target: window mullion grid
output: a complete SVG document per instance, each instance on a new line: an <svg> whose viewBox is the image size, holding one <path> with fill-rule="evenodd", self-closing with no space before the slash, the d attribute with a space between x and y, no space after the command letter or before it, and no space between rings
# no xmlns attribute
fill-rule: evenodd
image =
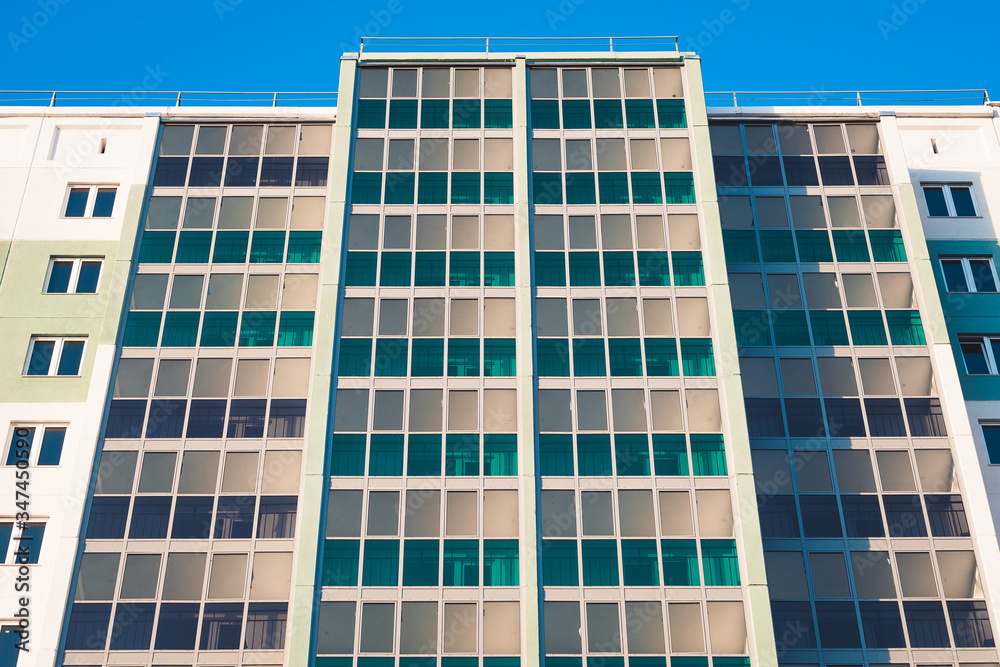
<svg viewBox="0 0 1000 667"><path fill-rule="evenodd" d="M988 370L991 375L997 375L998 373L997 361L993 351L993 341L995 340L1000 341L1000 339L997 339L984 336L981 342L982 347L984 351L988 367Z"/></svg>
<svg viewBox="0 0 1000 667"><path fill-rule="evenodd" d="M82 258L77 258L72 260L71 271L69 282L67 286L67 293L72 294L76 294L80 271L82 266Z"/></svg>

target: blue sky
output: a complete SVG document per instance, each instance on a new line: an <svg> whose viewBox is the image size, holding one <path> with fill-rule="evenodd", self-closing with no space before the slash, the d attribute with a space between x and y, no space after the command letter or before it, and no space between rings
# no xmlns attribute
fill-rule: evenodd
<svg viewBox="0 0 1000 667"><path fill-rule="evenodd" d="M0 4L0 89L129 90L144 85L161 90L335 91L338 59L343 50L356 48L358 36L411 36L506 35L549 37L658 34L680 35L682 50L694 49L702 55L706 90L783 90L987 88L1000 100L1000 68L995 36L1000 17L997 0L975 0L959 3L936 0L847 0L791 3L777 0L712 0L696 3L613 0L510 0L480 4L464 0L356 0L352 2L237 0L175 0L169 3L111 0L3 0Z"/></svg>

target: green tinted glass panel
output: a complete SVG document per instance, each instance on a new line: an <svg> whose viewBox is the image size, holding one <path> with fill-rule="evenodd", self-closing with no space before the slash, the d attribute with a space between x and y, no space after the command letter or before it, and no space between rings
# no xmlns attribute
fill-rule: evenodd
<svg viewBox="0 0 1000 667"><path fill-rule="evenodd" d="M538 339L536 344L537 354L537 372L540 377L569 377L570 373L569 356L569 347L567 339Z"/></svg>
<svg viewBox="0 0 1000 667"><path fill-rule="evenodd" d="M414 283L415 286L444 286L446 282L446 252L419 252L415 254Z"/></svg>
<svg viewBox="0 0 1000 667"><path fill-rule="evenodd" d="M569 264L570 286L601 286L600 264L599 253L595 252L573 252L569 254Z"/></svg>
<svg viewBox="0 0 1000 667"><path fill-rule="evenodd" d="M499 172L484 174L484 204L513 204L514 193L513 182L513 173Z"/></svg>
<svg viewBox="0 0 1000 667"><path fill-rule="evenodd" d="M629 204L628 182L627 174L614 172L602 172L598 174L598 180L599 200L601 204Z"/></svg>
<svg viewBox="0 0 1000 667"><path fill-rule="evenodd" d="M411 252L391 252L383 251L381 254L381 263L379 279L380 286L410 286L411 261Z"/></svg>
<svg viewBox="0 0 1000 667"><path fill-rule="evenodd" d="M903 262L907 261L906 253L901 233L901 230L870 230L869 235L873 259L877 262Z"/></svg>
<svg viewBox="0 0 1000 667"><path fill-rule="evenodd" d="M438 586L439 540L411 540L404 540L403 557L403 573L402 586ZM446 578L445 584L449 585Z"/></svg>
<svg viewBox="0 0 1000 667"><path fill-rule="evenodd" d="M509 286L514 286L514 252L484 252L484 286L488 287Z"/></svg>
<svg viewBox="0 0 1000 667"><path fill-rule="evenodd" d="M449 128L450 102L446 99L428 99L421 102L421 117L420 122L421 128L427 129L436 128Z"/></svg>
<svg viewBox="0 0 1000 667"><path fill-rule="evenodd" d="M740 586L740 580L736 546L734 540L701 540L703 566L706 586Z"/></svg>
<svg viewBox="0 0 1000 667"><path fill-rule="evenodd" d="M616 471L619 476L649 476L651 471L650 467L649 446L648 439L645 434L616 434L614 438Z"/></svg>
<svg viewBox="0 0 1000 667"><path fill-rule="evenodd" d="M408 436L407 476L441 476L442 446L442 434L412 434Z"/></svg>
<svg viewBox="0 0 1000 667"><path fill-rule="evenodd" d="M691 434L691 451L693 474L703 476L723 476L727 474L727 468L723 436L719 434Z"/></svg>
<svg viewBox="0 0 1000 667"><path fill-rule="evenodd" d="M885 315L891 339L893 345L926 345L926 341L919 312L915 310L902 311L886 310Z"/></svg>
<svg viewBox="0 0 1000 667"><path fill-rule="evenodd" d="M377 433L370 436L369 455L369 466L368 475L373 476L402 476L403 442L404 436L400 434L391 434Z"/></svg>
<svg viewBox="0 0 1000 667"><path fill-rule="evenodd" d="M480 475L479 456L479 434L446 434L445 464L446 464L445 474L449 476L476 476Z"/></svg>
<svg viewBox="0 0 1000 667"><path fill-rule="evenodd" d="M364 544L364 549L362 581L362 586L397 586L399 569L399 540L379 540L367 539Z"/></svg>
<svg viewBox="0 0 1000 667"><path fill-rule="evenodd" d="M516 373L516 348L514 339L487 339L483 341L484 349L483 375L487 377L513 377Z"/></svg>
<svg viewBox="0 0 1000 667"><path fill-rule="evenodd" d="M360 540L333 540L327 539L324 546L321 580L321 586L356 586L358 582L358 576L360 557Z"/></svg>
<svg viewBox="0 0 1000 667"><path fill-rule="evenodd" d="M694 540L661 540L661 550L662 554L664 586L698 586L700 582L698 563L697 548Z"/></svg>
<svg viewBox="0 0 1000 667"><path fill-rule="evenodd" d="M212 260L215 263L242 263L246 262L249 239L249 232L245 231L220 231L216 233L215 243Z"/></svg>
<svg viewBox="0 0 1000 667"><path fill-rule="evenodd" d="M345 286L375 286L376 282L377 268L377 252L348 252L345 264Z"/></svg>
<svg viewBox="0 0 1000 667"><path fill-rule="evenodd" d="M581 547L583 582L583 586L619 586L617 545L615 540L595 539L582 540Z"/></svg>
<svg viewBox="0 0 1000 667"><path fill-rule="evenodd" d="M159 336L162 313L158 312L129 312L126 321L122 343L122 347L156 347Z"/></svg>
<svg viewBox="0 0 1000 667"><path fill-rule="evenodd" d="M176 232L163 232L143 231L137 262L144 263L169 264L172 259Z"/></svg>
<svg viewBox="0 0 1000 667"><path fill-rule="evenodd" d="M277 312L247 311L243 315L240 331L239 347L266 346L274 345Z"/></svg>
<svg viewBox="0 0 1000 667"><path fill-rule="evenodd" d="M726 259L730 263L759 263L759 256L756 235L753 231L735 230L723 230L723 243Z"/></svg>
<svg viewBox="0 0 1000 667"><path fill-rule="evenodd" d="M831 249L829 235L827 231L823 230L800 230L795 232L795 237L798 248L799 257L801 262L833 262L833 255Z"/></svg>
<svg viewBox="0 0 1000 667"><path fill-rule="evenodd" d="M547 540L542 540L541 552L542 578L542 586L579 586L579 575L576 540Z"/></svg>
<svg viewBox="0 0 1000 667"><path fill-rule="evenodd" d="M318 263L320 259L322 246L322 232L316 231L289 231L286 263Z"/></svg>
<svg viewBox="0 0 1000 667"><path fill-rule="evenodd" d="M477 99L455 99L453 103L453 128L461 128L478 129L481 125L481 101Z"/></svg>
<svg viewBox="0 0 1000 667"><path fill-rule="evenodd" d="M204 315L200 345L204 347L230 347L235 345L237 330L238 312L206 312Z"/></svg>
<svg viewBox="0 0 1000 667"><path fill-rule="evenodd" d="M655 540L622 540L622 571L625 586L659 586L659 573L658 554Z"/></svg>
<svg viewBox="0 0 1000 667"><path fill-rule="evenodd" d="M557 100L531 100L530 105L531 124L533 129L559 129L559 105Z"/></svg>
<svg viewBox="0 0 1000 667"><path fill-rule="evenodd" d="M280 318L277 343L278 346L311 346L313 341L313 335L315 312L301 312L283 311Z"/></svg>
<svg viewBox="0 0 1000 667"><path fill-rule="evenodd" d="M603 252L604 275L605 285L610 286L634 286L636 277L635 266L632 252L628 251L624 252Z"/></svg>
<svg viewBox="0 0 1000 667"><path fill-rule="evenodd" d="M640 339L625 339L615 338L608 340L608 349L610 372L611 376L630 376L637 377L642 375L642 360Z"/></svg>
<svg viewBox="0 0 1000 667"><path fill-rule="evenodd" d="M409 205L414 203L414 194L416 178L414 173L400 172L390 172L386 174L385 195L385 204Z"/></svg>
<svg viewBox="0 0 1000 667"><path fill-rule="evenodd" d="M577 438L577 462L580 476L609 476L613 474L612 467L611 442L609 434L579 434Z"/></svg>
<svg viewBox="0 0 1000 667"><path fill-rule="evenodd" d="M753 310L751 311L733 311L734 322L738 346L771 346L771 329L767 310Z"/></svg>
<svg viewBox="0 0 1000 667"><path fill-rule="evenodd" d="M378 338L376 342L375 350L374 371L375 377L405 377L407 373L408 351L408 339L386 338Z"/></svg>
<svg viewBox="0 0 1000 667"><path fill-rule="evenodd" d="M346 377L368 377L371 373L372 339L356 339L342 338L340 342L340 349L338 365L338 375Z"/></svg>
<svg viewBox="0 0 1000 667"><path fill-rule="evenodd" d="M575 377L586 377L603 376L607 374L604 345L604 339L573 339L572 343L573 353L574 373Z"/></svg>
<svg viewBox="0 0 1000 667"><path fill-rule="evenodd" d="M715 369L712 341L710 338L681 338L680 343L683 374L687 376L715 376Z"/></svg>
<svg viewBox="0 0 1000 667"><path fill-rule="evenodd" d="M542 476L573 476L574 472L572 434L539 434L539 471Z"/></svg>
<svg viewBox="0 0 1000 667"><path fill-rule="evenodd" d="M808 312L811 325L815 346L848 345L849 341L843 311L819 311L813 310Z"/></svg>
<svg viewBox="0 0 1000 667"><path fill-rule="evenodd" d="M656 106L660 128L684 128L687 126L685 108L683 99L657 99Z"/></svg>
<svg viewBox="0 0 1000 667"><path fill-rule="evenodd" d="M662 204L663 200L659 173L637 172L631 172L633 204Z"/></svg>
<svg viewBox="0 0 1000 667"><path fill-rule="evenodd" d="M212 242L212 231L181 231L179 237L175 262L178 263L206 263L209 261Z"/></svg>
<svg viewBox="0 0 1000 667"><path fill-rule="evenodd" d="M418 109L417 100L397 99L392 99L389 104L389 122L388 127L391 129L413 129L417 128L417 123Z"/></svg>
<svg viewBox="0 0 1000 667"><path fill-rule="evenodd" d="M594 119L596 128L624 128L624 117L622 109L622 103L620 99L614 99L610 100L594 100Z"/></svg>
<svg viewBox="0 0 1000 667"><path fill-rule="evenodd" d="M362 434L335 434L332 439L330 470L331 476L364 476L364 471L366 448L366 436Z"/></svg>
<svg viewBox="0 0 1000 667"><path fill-rule="evenodd" d="M453 172L451 182L451 204L480 204L480 173L476 172Z"/></svg>
<svg viewBox="0 0 1000 667"><path fill-rule="evenodd" d="M686 443L684 434L652 434L652 445L655 474L659 476L687 476L689 472Z"/></svg>
<svg viewBox="0 0 1000 667"><path fill-rule="evenodd" d="M489 129L493 128L498 129L509 128L513 128L512 100L500 99L486 99L484 105L484 126Z"/></svg>
<svg viewBox="0 0 1000 667"><path fill-rule="evenodd" d="M563 110L563 129L591 129L591 123L590 100L563 100L562 104Z"/></svg>
<svg viewBox="0 0 1000 667"><path fill-rule="evenodd" d="M518 544L517 540L505 540L485 539L483 543L483 585L488 586L519 586L519 566Z"/></svg>
<svg viewBox="0 0 1000 667"><path fill-rule="evenodd" d="M443 540L443 586L479 586L479 544L477 540ZM405 563L404 565L404 586L405 582Z"/></svg>
<svg viewBox="0 0 1000 667"><path fill-rule="evenodd" d="M695 203L695 195L693 178L693 174L688 172L666 172L663 174L664 180L664 201L668 204L691 204Z"/></svg>
<svg viewBox="0 0 1000 667"><path fill-rule="evenodd" d="M880 311L848 311L848 318L854 346L877 345L888 345L888 343Z"/></svg>
<svg viewBox="0 0 1000 667"><path fill-rule="evenodd" d="M762 258L764 262L774 262L795 263L796 257L792 232L784 230L761 230L759 233Z"/></svg>
<svg viewBox="0 0 1000 667"><path fill-rule="evenodd" d="M447 173L431 172L421 172L418 182L418 194L417 198L418 204L444 204L448 203L447 196Z"/></svg>
<svg viewBox="0 0 1000 667"><path fill-rule="evenodd" d="M671 285L669 270L669 254L665 251L639 251L637 255L638 261L638 274L640 286L667 286Z"/></svg>
<svg viewBox="0 0 1000 667"><path fill-rule="evenodd" d="M448 376L453 377L474 377L480 375L479 352L479 339L461 339L453 338L448 341Z"/></svg>
<svg viewBox="0 0 1000 667"><path fill-rule="evenodd" d="M555 286L560 287L566 285L566 265L565 254L562 252L534 252L534 265L535 281L538 286Z"/></svg>
<svg viewBox="0 0 1000 667"><path fill-rule="evenodd" d="M443 377L444 361L444 339L413 339L412 348L411 375L417 377Z"/></svg>
<svg viewBox="0 0 1000 667"><path fill-rule="evenodd" d="M870 259L864 231L860 230L833 230L833 237L834 245L838 262L869 262Z"/></svg>
<svg viewBox="0 0 1000 667"><path fill-rule="evenodd" d="M655 128L655 123L653 101L645 99L625 99L625 106L627 127L632 128Z"/></svg>
<svg viewBox="0 0 1000 667"><path fill-rule="evenodd" d="M566 176L566 203L572 205L587 205L596 203L596 196L594 173L568 173Z"/></svg>
<svg viewBox="0 0 1000 667"><path fill-rule="evenodd" d="M450 261L449 284L452 286L480 286L480 256L478 252L452 252L450 255Z"/></svg>
<svg viewBox="0 0 1000 667"><path fill-rule="evenodd" d="M680 375L677 347L674 338L646 338L644 342L646 354L646 373L651 376L662 377Z"/></svg>
<svg viewBox="0 0 1000 667"><path fill-rule="evenodd" d="M705 281L702 256L701 251L674 251L672 255L674 279L674 284L680 286L701 286L705 285Z"/></svg>
<svg viewBox="0 0 1000 667"><path fill-rule="evenodd" d="M512 476L517 475L517 434L485 434L483 444L483 476Z"/></svg>
<svg viewBox="0 0 1000 667"><path fill-rule="evenodd" d="M776 346L810 346L809 334L805 312L796 310L771 311L775 342Z"/></svg>
<svg viewBox="0 0 1000 667"><path fill-rule="evenodd" d="M255 231L252 237L249 260L250 263L282 263L284 256L285 236L285 232L281 231Z"/></svg>
<svg viewBox="0 0 1000 667"><path fill-rule="evenodd" d="M358 110L357 127L360 129L384 129L386 122L386 100L382 99L363 99L358 101Z"/></svg>
<svg viewBox="0 0 1000 667"><path fill-rule="evenodd" d="M198 340L198 328L201 314L197 312L169 312L165 315L161 347L195 347Z"/></svg>
<svg viewBox="0 0 1000 667"><path fill-rule="evenodd" d="M352 179L351 202L354 204L381 204L381 194L382 174L377 172L355 172Z"/></svg>
<svg viewBox="0 0 1000 667"><path fill-rule="evenodd" d="M563 204L562 189L562 173L557 173L536 172L532 174L533 204Z"/></svg>

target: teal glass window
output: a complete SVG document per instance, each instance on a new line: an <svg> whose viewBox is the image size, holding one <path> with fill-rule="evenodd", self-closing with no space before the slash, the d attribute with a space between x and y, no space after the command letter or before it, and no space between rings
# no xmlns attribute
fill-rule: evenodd
<svg viewBox="0 0 1000 667"><path fill-rule="evenodd" d="M588 173L568 173L566 176L566 203L572 205L591 205L596 203L596 195L594 173L586 172Z"/></svg>
<svg viewBox="0 0 1000 667"><path fill-rule="evenodd" d="M701 251L676 251L672 253L674 280L674 284L680 286L705 286L705 281L702 256Z"/></svg>
<svg viewBox="0 0 1000 667"><path fill-rule="evenodd" d="M565 254L562 252L534 252L534 265L535 281L537 286L548 286L561 287L566 285L566 265Z"/></svg>
<svg viewBox="0 0 1000 667"><path fill-rule="evenodd" d="M615 462L618 476L650 476L650 467L649 444L647 436L643 434L616 434L614 438L615 452Z"/></svg>
<svg viewBox="0 0 1000 667"><path fill-rule="evenodd" d="M514 194L513 177L513 173L505 172L489 172L484 174L484 204L513 204Z"/></svg>
<svg viewBox="0 0 1000 667"><path fill-rule="evenodd" d="M642 358L640 340L636 339L613 338L608 340L608 353L611 376L623 376L638 377L642 375Z"/></svg>
<svg viewBox="0 0 1000 667"><path fill-rule="evenodd" d="M762 258L764 262L773 262L796 263L795 248L791 231L783 230L761 230L759 233Z"/></svg>
<svg viewBox="0 0 1000 667"><path fill-rule="evenodd" d="M394 99L389 101L389 121L388 125L389 129L413 129L417 128L418 107L417 100L403 99Z"/></svg>
<svg viewBox="0 0 1000 667"><path fill-rule="evenodd" d="M248 311L243 314L240 331L239 347L266 346L274 346L275 328L277 316L277 312Z"/></svg>
<svg viewBox="0 0 1000 667"><path fill-rule="evenodd" d="M833 230L833 238L836 255L838 262L869 262L870 258L865 236L864 231L860 230Z"/></svg>
<svg viewBox="0 0 1000 667"><path fill-rule="evenodd" d="M284 256L285 236L285 232L281 231L255 231L252 237L249 260L250 263L282 263Z"/></svg>
<svg viewBox="0 0 1000 667"><path fill-rule="evenodd" d="M881 313L876 310L856 310L847 312L854 346L877 345L888 345Z"/></svg>
<svg viewBox="0 0 1000 667"><path fill-rule="evenodd" d="M362 99L358 101L358 110L357 127L360 129L384 129L386 124L386 100L382 99Z"/></svg>
<svg viewBox="0 0 1000 667"><path fill-rule="evenodd" d="M487 377L513 377L516 373L516 351L514 339L485 339L483 343L484 356L483 369L483 375Z"/></svg>
<svg viewBox="0 0 1000 667"><path fill-rule="evenodd" d="M484 127L488 129L504 129L513 127L512 100L504 99L486 99L484 106Z"/></svg>
<svg viewBox="0 0 1000 667"><path fill-rule="evenodd" d="M411 540L404 540L403 555L403 586L438 586L439 541L435 539L429 540Z"/></svg>
<svg viewBox="0 0 1000 667"><path fill-rule="evenodd" d="M599 253L595 252L571 252L569 255L569 264L570 286L601 286L600 262Z"/></svg>
<svg viewBox="0 0 1000 667"><path fill-rule="evenodd" d="M605 284L608 286L634 286L636 277L635 266L632 252L628 251L622 252L604 252L603 257Z"/></svg>
<svg viewBox="0 0 1000 667"><path fill-rule="evenodd" d="M345 377L368 377L371 373L372 339L359 339L341 338L338 365L338 375Z"/></svg>
<svg viewBox="0 0 1000 667"><path fill-rule="evenodd" d="M542 476L573 476L574 472L572 434L539 434L539 471Z"/></svg>
<svg viewBox="0 0 1000 667"><path fill-rule="evenodd" d="M530 106L531 124L533 129L559 129L559 106L557 100L536 100L530 101Z"/></svg>
<svg viewBox="0 0 1000 667"><path fill-rule="evenodd" d="M198 330L201 314L197 312L167 312L165 316L161 343L161 347L196 347L198 339Z"/></svg>
<svg viewBox="0 0 1000 667"><path fill-rule="evenodd" d="M664 251L638 251L638 274L640 286L652 286L657 287L670 285L669 264L669 254Z"/></svg>
<svg viewBox="0 0 1000 667"><path fill-rule="evenodd" d="M179 235L175 263L205 263L209 261L212 243L212 231L182 231Z"/></svg>
<svg viewBox="0 0 1000 667"><path fill-rule="evenodd" d="M607 374L604 345L604 339L572 339L574 371L575 377L586 377L603 376Z"/></svg>
<svg viewBox="0 0 1000 667"><path fill-rule="evenodd" d="M443 575L442 586L479 586L479 544L477 540L444 540L443 557ZM406 585L405 566L404 561L404 585Z"/></svg>
<svg viewBox="0 0 1000 667"><path fill-rule="evenodd" d="M706 586L740 586L740 580L736 545L734 540L701 540L703 566Z"/></svg>
<svg viewBox="0 0 1000 667"><path fill-rule="evenodd" d="M750 661L749 657L743 656L713 656L713 663L714 667L750 667Z"/></svg>
<svg viewBox="0 0 1000 667"><path fill-rule="evenodd" d="M666 172L663 174L664 182L664 201L668 204L691 204L695 203L695 194L693 178L693 174L689 172Z"/></svg>
<svg viewBox="0 0 1000 667"><path fill-rule="evenodd" d="M615 172L602 172L598 174L598 180L599 200L601 204L629 204L628 182L627 174Z"/></svg>
<svg viewBox="0 0 1000 667"><path fill-rule="evenodd" d="M738 310L733 312L734 323L738 345L751 347L760 346L771 346L771 328L767 311L759 310Z"/></svg>
<svg viewBox="0 0 1000 667"><path fill-rule="evenodd" d="M542 540L541 554L542 568L542 586L579 586L579 575L576 540Z"/></svg>
<svg viewBox="0 0 1000 667"><path fill-rule="evenodd" d="M653 101L648 99L626 99L625 103L626 119L628 128L655 128L655 123Z"/></svg>
<svg viewBox="0 0 1000 667"><path fill-rule="evenodd" d="M412 348L411 375L415 377L443 377L444 361L444 339L413 339Z"/></svg>
<svg viewBox="0 0 1000 667"><path fill-rule="evenodd" d="M295 311L283 311L280 318L277 342L277 346L311 346L313 341L313 333L315 316L315 312Z"/></svg>
<svg viewBox="0 0 1000 667"><path fill-rule="evenodd" d="M410 286L411 262L411 252L393 252L383 251L381 254L381 263L379 279L380 286Z"/></svg>
<svg viewBox="0 0 1000 667"><path fill-rule="evenodd" d="M455 99L453 103L453 128L459 128L478 129L481 125L481 115L482 117L481 102L479 99Z"/></svg>
<svg viewBox="0 0 1000 667"><path fill-rule="evenodd" d="M682 338L680 342L683 373L686 376L715 376L715 368L712 341L710 338Z"/></svg>
<svg viewBox="0 0 1000 667"><path fill-rule="evenodd" d="M484 286L490 287L505 286L514 286L515 263L513 252L484 252Z"/></svg>
<svg viewBox="0 0 1000 667"><path fill-rule="evenodd" d="M616 541L612 539L590 539L582 541L581 546L583 581L583 586L619 586L617 547Z"/></svg>
<svg viewBox="0 0 1000 667"><path fill-rule="evenodd" d="M448 204L447 193L448 186L447 173L441 172L421 172L418 182L418 189L417 200L418 204Z"/></svg>
<svg viewBox="0 0 1000 667"><path fill-rule="evenodd" d="M590 100L563 100L562 104L563 110L563 129L591 129L591 123Z"/></svg>
<svg viewBox="0 0 1000 667"><path fill-rule="evenodd" d="M611 438L609 434L579 434L577 438L577 459L579 476L612 476Z"/></svg>
<svg viewBox="0 0 1000 667"><path fill-rule="evenodd" d="M534 172L532 176L533 204L563 204L562 189L562 173Z"/></svg>
<svg viewBox="0 0 1000 667"><path fill-rule="evenodd" d="M441 464L442 458L442 434L412 434L408 436L407 476L440 476L442 468Z"/></svg>
<svg viewBox="0 0 1000 667"><path fill-rule="evenodd" d="M415 286L444 286L446 282L446 252L419 252L415 254L414 283Z"/></svg>
<svg viewBox="0 0 1000 667"><path fill-rule="evenodd" d="M823 230L799 230L795 232L795 237L798 250L799 258L801 262L833 262L833 255L831 249L829 235L827 231Z"/></svg>
<svg viewBox="0 0 1000 667"><path fill-rule="evenodd" d="M756 235L753 231L735 230L723 230L723 244L727 263L759 263L759 256Z"/></svg>
<svg viewBox="0 0 1000 667"><path fill-rule="evenodd" d="M724 441L722 434L691 434L691 451L693 474L697 476L723 476L727 474L727 468Z"/></svg>
<svg viewBox="0 0 1000 667"><path fill-rule="evenodd" d="M832 311L826 311L810 310L809 314L815 346L848 345L849 341L843 311L836 310Z"/></svg>
<svg viewBox="0 0 1000 667"><path fill-rule="evenodd" d="M890 339L893 345L926 345L926 341L919 312L915 310L905 310L901 311L887 310L885 315L889 331Z"/></svg>
<svg viewBox="0 0 1000 667"><path fill-rule="evenodd" d="M378 172L354 172L352 182L351 203L356 204L381 204L381 196L382 174Z"/></svg>
<svg viewBox="0 0 1000 667"><path fill-rule="evenodd" d="M246 263L247 249L249 241L249 231L218 231L216 235L212 259L213 263Z"/></svg>
<svg viewBox="0 0 1000 667"><path fill-rule="evenodd" d="M907 259L905 248L900 230L890 229L892 230L869 230L869 237L871 244L871 250L874 261L879 262L905 262Z"/></svg>
<svg viewBox="0 0 1000 667"><path fill-rule="evenodd" d="M689 472L687 452L687 447L684 434L652 434L652 441L653 457L655 474L659 476L687 476Z"/></svg>
<svg viewBox="0 0 1000 667"><path fill-rule="evenodd" d="M518 544L517 540L509 540L485 539L483 543L483 586L519 586L519 563Z"/></svg>
<svg viewBox="0 0 1000 667"><path fill-rule="evenodd" d="M684 99L657 99L656 106L660 128L686 128L686 116L684 103Z"/></svg>
<svg viewBox="0 0 1000 667"><path fill-rule="evenodd" d="M159 336L162 314L158 312L134 312L129 312L126 320L122 343L122 347L156 347Z"/></svg>
<svg viewBox="0 0 1000 667"><path fill-rule="evenodd" d="M378 433L370 435L369 452L369 463L368 476L401 476L403 465L403 448L404 436L400 434Z"/></svg>
<svg viewBox="0 0 1000 667"><path fill-rule="evenodd" d="M345 264L345 286L375 286L376 282L377 268L377 252L348 252Z"/></svg>
<svg viewBox="0 0 1000 667"><path fill-rule="evenodd" d="M675 339L669 338L646 338L644 342L646 354L646 372L648 376L663 377L678 376L680 373L677 349Z"/></svg>
<svg viewBox="0 0 1000 667"><path fill-rule="evenodd" d="M629 540L623 539L621 543L622 547L622 571L625 586L659 586L659 577L658 554L655 540Z"/></svg>
<svg viewBox="0 0 1000 667"><path fill-rule="evenodd" d="M408 352L408 339L386 338L379 338L376 342L375 350L374 371L375 377L405 377L407 372Z"/></svg>
<svg viewBox="0 0 1000 667"><path fill-rule="evenodd" d="M624 117L622 109L622 103L620 99L611 99L609 100L594 100L594 113L595 127L599 129L604 128L624 128Z"/></svg>
<svg viewBox="0 0 1000 667"><path fill-rule="evenodd" d="M440 128L449 128L450 103L448 99L426 99L421 101L421 113L420 126L425 129Z"/></svg>
<svg viewBox="0 0 1000 667"><path fill-rule="evenodd" d="M230 347L235 345L237 336L238 312L227 312L209 311L204 314L200 344L203 347Z"/></svg>
<svg viewBox="0 0 1000 667"><path fill-rule="evenodd" d="M414 203L414 194L416 179L415 173L409 172L390 172L386 174L385 195L385 204L406 205L410 205Z"/></svg>
<svg viewBox="0 0 1000 667"><path fill-rule="evenodd" d="M445 464L445 474L449 476L478 476L480 472L480 451L478 434L446 434Z"/></svg>
<svg viewBox="0 0 1000 667"><path fill-rule="evenodd" d="M661 546L663 570L663 586L698 586L700 582L698 563L697 548L695 540L672 540L666 539L661 541Z"/></svg>
<svg viewBox="0 0 1000 667"><path fill-rule="evenodd" d="M810 340L805 311L798 310L779 310L771 312L775 345L780 346L810 346Z"/></svg>
<svg viewBox="0 0 1000 667"><path fill-rule="evenodd" d="M379 540L367 539L364 543L364 550L362 574L362 586L398 586L399 559L399 540Z"/></svg>
<svg viewBox="0 0 1000 667"><path fill-rule="evenodd" d="M451 175L451 204L480 204L480 173L476 172L453 172Z"/></svg>
<svg viewBox="0 0 1000 667"><path fill-rule="evenodd" d="M334 434L332 439L330 472L331 476L363 476L364 472L366 449L366 434Z"/></svg>
<svg viewBox="0 0 1000 667"><path fill-rule="evenodd" d="M448 343L448 376L453 377L474 377L480 375L480 343L479 339L461 339L451 338Z"/></svg>
<svg viewBox="0 0 1000 667"><path fill-rule="evenodd" d="M483 476L517 476L517 434L485 434L483 442Z"/></svg>
<svg viewBox="0 0 1000 667"><path fill-rule="evenodd" d="M323 558L321 581L321 586L357 586L360 557L360 540L329 540L325 540Z"/></svg>
<svg viewBox="0 0 1000 667"><path fill-rule="evenodd" d="M540 377L570 377L569 354L568 339L538 339L536 343L537 357L537 372Z"/></svg>
<svg viewBox="0 0 1000 667"><path fill-rule="evenodd" d="M320 259L322 246L322 232L316 231L290 231L288 237L288 243L286 263L318 263Z"/></svg>
<svg viewBox="0 0 1000 667"><path fill-rule="evenodd" d="M478 287L480 284L480 256L478 252L451 252L450 259L449 284L452 286L474 286Z"/></svg>
<svg viewBox="0 0 1000 667"><path fill-rule="evenodd" d="M165 232L143 231L138 257L138 263L170 264L173 255L176 232Z"/></svg>
<svg viewBox="0 0 1000 667"><path fill-rule="evenodd" d="M632 172L631 175L633 199L633 203L638 204L659 204L663 203L660 174L656 172Z"/></svg>

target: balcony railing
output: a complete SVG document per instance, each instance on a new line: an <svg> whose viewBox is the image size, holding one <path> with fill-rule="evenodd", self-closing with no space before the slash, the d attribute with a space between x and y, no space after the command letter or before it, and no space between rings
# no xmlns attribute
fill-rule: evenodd
<svg viewBox="0 0 1000 667"><path fill-rule="evenodd" d="M725 91L704 93L707 106L757 107L764 106L846 106L939 105L970 105L989 104L990 100L987 89L902 90L873 90L831 91L819 89L808 91Z"/></svg>
<svg viewBox="0 0 1000 667"><path fill-rule="evenodd" d="M652 36L648 37L425 37L361 37L358 53L464 52L477 52L492 53L571 51L624 52L649 51L679 51L679 38L675 36Z"/></svg>
<svg viewBox="0 0 1000 667"><path fill-rule="evenodd" d="M129 107L182 106L231 106L236 107L247 106L291 107L302 106L337 106L337 92L253 92L207 91L82 91L0 90L0 106L92 107L97 106Z"/></svg>

